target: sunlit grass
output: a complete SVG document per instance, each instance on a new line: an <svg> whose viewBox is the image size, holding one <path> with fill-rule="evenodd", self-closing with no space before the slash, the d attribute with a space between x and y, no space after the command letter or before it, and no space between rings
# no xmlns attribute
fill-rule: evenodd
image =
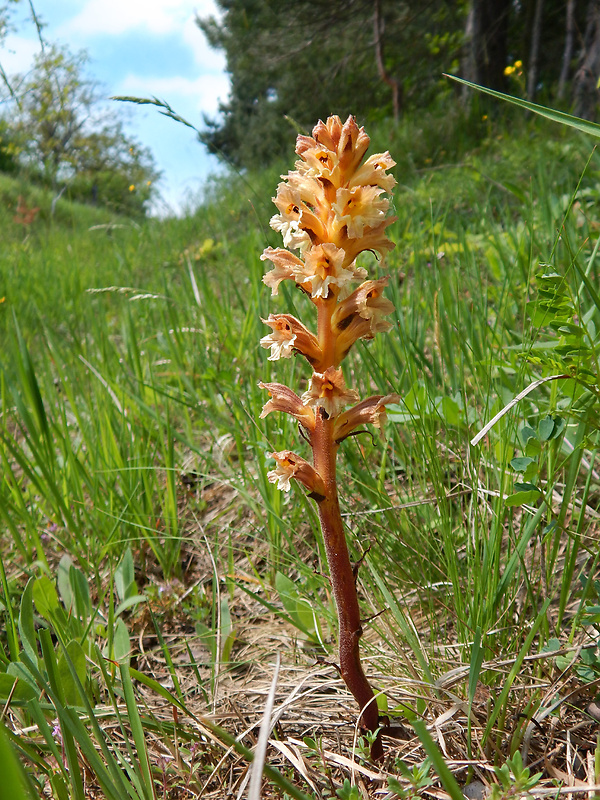
<svg viewBox="0 0 600 800"><path fill-rule="evenodd" d="M211 202L184 219L135 223L72 207L69 220L38 217L30 226L19 225L3 210L0 250L0 439L4 633L0 641L0 691L6 724L30 773L53 797L84 797L84 760L107 796L153 797L176 785L210 793L232 763L227 735L243 735L245 726L225 713L228 689L255 723L262 705L251 692L279 648L297 684L313 669L326 670L322 690L337 680L328 662L334 649L334 616L314 507L299 489L284 498L266 479L265 453L303 442L289 420L258 417L265 398L257 382L276 378L257 343L266 331L259 318L291 306L291 293L271 307L258 255L275 240L268 226L275 173L224 183ZM344 515L355 560L365 557L358 575L366 617L364 651L396 725L421 716L430 724L456 703L469 704L475 715L447 733L448 756L500 762L528 742L532 761L544 743L531 745L530 718L544 726L545 694L558 669L544 648L580 646L595 629L583 626L582 592L593 609L597 555L596 407L559 380L540 387L500 421L476 448L468 442L496 412L550 366L534 361L553 334L531 325L531 305L538 293L535 277L548 264L566 280L590 331L598 324L598 308L573 264L575 253L593 286L599 283L594 259L598 165L595 155L568 210L591 148L584 142L526 127L524 131L496 130L478 151L456 146L460 164L419 164L402 176L394 198L396 248L385 268L397 317L391 334L355 349L348 367L360 392L399 392L404 402L390 413L383 447L365 435L349 439L342 448ZM525 425L540 439L530 445L540 495L518 507L506 503L520 477L509 463L526 452ZM321 798L331 791L323 762L307 754L315 792L278 750L271 755L294 785ZM289 736L323 737L322 750L337 748L334 719L325 712L322 729L294 719ZM116 586L128 547L135 567L131 606ZM307 375L301 363L292 360L276 379L299 386ZM559 437L543 440L540 425L549 415L566 420ZM583 665L597 677L597 661L557 664L580 682ZM56 604L41 597L45 578L59 587ZM388 771L405 751L390 738ZM222 733L201 715L223 710ZM333 785L342 786L343 774L329 765ZM63 728L62 746L53 730L55 718ZM57 670L73 695L63 697Z"/></svg>

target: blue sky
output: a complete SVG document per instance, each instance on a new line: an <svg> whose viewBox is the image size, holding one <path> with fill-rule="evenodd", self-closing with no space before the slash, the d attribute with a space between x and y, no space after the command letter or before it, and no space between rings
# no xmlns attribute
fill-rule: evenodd
<svg viewBox="0 0 600 800"><path fill-rule="evenodd" d="M217 14L213 0L34 0L35 12L45 24L44 36L49 41L65 44L73 51L85 49L90 57L89 76L97 80L108 97L116 95L156 96L167 101L178 113L199 128L203 127L203 114L215 117L219 101L227 98L229 84L222 53L210 49L202 33L194 21L195 13L202 17ZM158 168L164 173L160 186L161 194L168 208L178 211L197 197L209 174L218 171L218 163L197 140L193 131L162 116L155 107L123 106L125 130L153 152ZM13 18L14 28L0 49L0 63L8 75L27 71L39 46L35 28L29 16L27 4L21 1Z"/></svg>

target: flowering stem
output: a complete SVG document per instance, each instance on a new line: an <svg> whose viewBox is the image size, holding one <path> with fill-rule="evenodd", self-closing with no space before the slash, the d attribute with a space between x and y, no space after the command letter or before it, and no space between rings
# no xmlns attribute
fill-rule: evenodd
<svg viewBox="0 0 600 800"><path fill-rule="evenodd" d="M318 504L319 515L325 546L332 588L338 613L339 627L339 665L342 678L361 709L360 726L374 733L379 727L379 715L374 693L363 671L360 658L359 645L362 629L355 574L350 559L339 506L336 477L336 447L333 440L333 422L321 410L316 416L316 422L312 440L314 464L325 483L326 496ZM379 733L372 745L371 755L376 761L384 755Z"/></svg>
<svg viewBox="0 0 600 800"><path fill-rule="evenodd" d="M392 328L392 323L382 319L394 310L393 304L381 295L389 277L366 281L368 271L356 262L361 253L371 252L382 258L394 247L385 230L396 219L387 215L390 200L381 196L391 191L396 182L386 171L396 164L387 152L375 154L363 161L370 139L351 116L344 124L335 115L313 127L312 136L298 135L296 151L301 160L278 187L274 201L280 213L271 218L271 227L281 232L286 249L267 247L260 257L274 266L262 279L276 296L281 282L288 279L309 296L317 310L317 330L316 335L290 314L272 314L264 321L273 331L260 339L261 346L271 350L270 361L298 354L304 356L314 370L306 391L300 398L291 388L277 383L259 383L271 396L261 411L261 419L273 411L281 411L295 418L313 451L313 464L289 450L269 454L276 462L276 468L267 473L268 480L289 492L292 477L303 485L318 505L332 588L339 616L339 664L342 677L360 707L360 727L372 733L371 755L375 760L384 757L375 696L361 666L359 646L362 630L355 572L351 563L338 501L336 477L336 455L339 444L364 424L383 425L386 405L400 401L396 394L374 395L361 401L358 392L346 386L340 364L355 343ZM352 292L352 284L361 281L360 286Z"/></svg>

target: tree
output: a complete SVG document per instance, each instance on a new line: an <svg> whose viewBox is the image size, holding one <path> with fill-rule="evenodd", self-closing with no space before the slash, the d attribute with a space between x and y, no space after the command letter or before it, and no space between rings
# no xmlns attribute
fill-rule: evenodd
<svg viewBox="0 0 600 800"><path fill-rule="evenodd" d="M471 0L466 21L463 63L463 76L472 82L495 90L504 91L506 87L505 69L507 65L509 23L511 5L511 0Z"/></svg>
<svg viewBox="0 0 600 800"><path fill-rule="evenodd" d="M98 98L93 83L82 77L88 58L83 51L73 56L64 48L52 45L43 48L36 56L32 72L14 83L18 86L19 101L17 105L14 129L21 141L23 157L42 170L49 183L56 184L77 162L77 154L80 149L93 116Z"/></svg>
<svg viewBox="0 0 600 800"><path fill-rule="evenodd" d="M122 209L141 210L153 192L158 175L151 153L126 137L120 120L102 104L97 84L85 77L88 56L83 52L72 54L66 48L42 43L42 48L35 59L32 71L27 75L10 80L17 96L6 98L9 111L4 113L3 122L8 138L16 144L19 162L34 176L56 189L61 184L67 185L72 196L106 204Z"/></svg>
<svg viewBox="0 0 600 800"><path fill-rule="evenodd" d="M399 115L406 108L425 105L443 91L442 72L448 70L459 51L463 34L465 3L446 0L427 0L418 3L393 0L297 0L293 4L270 0L218 0L221 17L197 20L212 47L224 50L232 89L228 101L220 106L220 119L206 121L207 131L201 139L215 152L238 167L260 166L289 151L290 123L307 131L317 119L335 113L344 118L351 113L362 117Z"/></svg>
<svg viewBox="0 0 600 800"><path fill-rule="evenodd" d="M10 15L12 8L19 0L5 0L4 2L0 2L0 42L5 37L9 28L10 20Z"/></svg>
<svg viewBox="0 0 600 800"><path fill-rule="evenodd" d="M598 87L598 81L600 74L600 0L590 0L587 11L587 17L584 40L579 66L573 81L574 111L576 115L589 120L594 119L599 96Z"/></svg>

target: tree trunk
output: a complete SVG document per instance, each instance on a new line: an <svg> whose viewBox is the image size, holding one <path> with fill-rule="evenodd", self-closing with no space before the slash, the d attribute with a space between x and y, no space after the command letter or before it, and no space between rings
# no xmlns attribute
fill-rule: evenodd
<svg viewBox="0 0 600 800"><path fill-rule="evenodd" d="M575 24L574 14L575 10L575 0L568 0L566 10L566 20L565 47L563 55L561 71L558 84L557 95L557 99L562 100L565 94L566 85L569 75L571 61L573 53L573 47Z"/></svg>
<svg viewBox="0 0 600 800"><path fill-rule="evenodd" d="M385 67L383 48L383 42L384 26L381 14L380 0L375 0L373 17L375 54L378 72L382 80L391 88L392 94L394 123L397 123L399 118L401 101L401 86L398 80L390 76Z"/></svg>
<svg viewBox="0 0 600 800"><path fill-rule="evenodd" d="M465 48L463 62L463 76L472 82L500 91L504 91L506 81L504 73L507 62L508 28L511 0L471 0L465 31Z"/></svg>
<svg viewBox="0 0 600 800"><path fill-rule="evenodd" d="M594 119L599 95L597 87L600 70L600 0L590 0L587 12L586 28L582 52L580 58L579 67L574 77L573 86L574 110L575 115L591 121Z"/></svg>
<svg viewBox="0 0 600 800"><path fill-rule="evenodd" d="M527 75L527 96L530 101L534 101L538 79L538 66L539 48L541 36L543 0L536 0L535 11L533 26L531 37L531 44L529 61Z"/></svg>

